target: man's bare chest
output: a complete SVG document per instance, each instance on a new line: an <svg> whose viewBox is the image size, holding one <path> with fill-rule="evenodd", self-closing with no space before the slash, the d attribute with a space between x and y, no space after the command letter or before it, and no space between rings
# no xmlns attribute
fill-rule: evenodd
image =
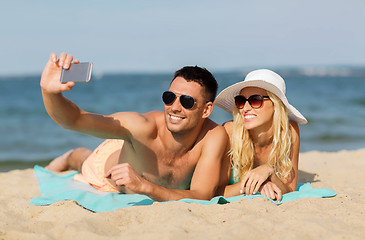
<svg viewBox="0 0 365 240"><path fill-rule="evenodd" d="M129 162L141 176L154 183L165 187L185 189L189 187L192 175L195 169L198 159L194 151L188 152L178 155L174 152L160 146L160 145L152 143L136 147L134 147L126 143L122 152L120 161L125 162Z"/></svg>
<svg viewBox="0 0 365 240"><path fill-rule="evenodd" d="M166 153L158 154L155 160L155 167L152 169L155 171L144 172L143 174L146 178L151 180L157 184L170 188L174 188L185 189L189 187L191 180L191 178L196 166L197 160L188 155L188 154L178 157ZM153 162L152 158L150 162Z"/></svg>

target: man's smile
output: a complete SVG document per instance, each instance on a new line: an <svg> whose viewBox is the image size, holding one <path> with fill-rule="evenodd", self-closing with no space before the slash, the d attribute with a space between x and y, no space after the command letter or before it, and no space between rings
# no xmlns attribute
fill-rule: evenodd
<svg viewBox="0 0 365 240"><path fill-rule="evenodd" d="M186 118L184 117L183 117L175 115L169 114L169 117L172 122L178 122L183 120L184 119Z"/></svg>

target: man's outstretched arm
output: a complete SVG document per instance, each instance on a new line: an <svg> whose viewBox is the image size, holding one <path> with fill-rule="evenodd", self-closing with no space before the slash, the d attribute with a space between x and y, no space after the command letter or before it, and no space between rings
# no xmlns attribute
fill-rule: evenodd
<svg viewBox="0 0 365 240"><path fill-rule="evenodd" d="M119 138L127 140L130 138L132 128L137 124L134 123L144 123L145 119L141 114L135 113L121 113L113 114L108 116L91 113L82 110L74 103L62 95L63 92L71 90L74 86L74 82L60 83L60 77L62 68L68 69L72 62L79 63L78 59L73 61L73 56L62 53L58 60L56 54L52 53L42 74L40 85L41 85L43 99L46 110L52 119L58 124L64 128L95 136L101 138ZM144 124L139 125L144 127Z"/></svg>
<svg viewBox="0 0 365 240"><path fill-rule="evenodd" d="M73 82L61 83L60 79L62 68L68 69L73 60L73 56L62 53L58 60L56 54L52 53L49 60L46 65L42 74L41 79L40 85L42 90L42 94L45 107L48 113L55 122L65 127L71 122L75 121L80 114L80 109L73 103L62 95L62 92L71 90L75 83ZM74 63L78 63L79 61L75 59Z"/></svg>

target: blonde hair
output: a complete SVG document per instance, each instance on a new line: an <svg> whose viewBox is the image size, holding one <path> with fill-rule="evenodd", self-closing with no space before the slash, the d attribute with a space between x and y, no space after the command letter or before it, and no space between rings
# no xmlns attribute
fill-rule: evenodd
<svg viewBox="0 0 365 240"><path fill-rule="evenodd" d="M268 158L267 163L273 168L275 173L277 173L280 178L287 178L292 169L292 164L290 159L291 147L291 133L286 108L279 98L271 92L267 91L269 98L274 104L273 127L273 134L272 149ZM253 168L254 158L254 146L248 130L244 126L244 121L243 117L235 106L233 113L233 119L234 117L233 126L232 139L230 152L229 152L234 175L235 180L237 181L243 178L246 173Z"/></svg>

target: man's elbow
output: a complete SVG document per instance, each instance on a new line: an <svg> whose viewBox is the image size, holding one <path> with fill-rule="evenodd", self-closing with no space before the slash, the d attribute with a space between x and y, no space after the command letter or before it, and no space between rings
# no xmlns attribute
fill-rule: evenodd
<svg viewBox="0 0 365 240"><path fill-rule="evenodd" d="M54 121L64 129L68 130L77 131L81 128L79 128L79 122L81 122L76 119L71 119L73 120L61 121Z"/></svg>
<svg viewBox="0 0 365 240"><path fill-rule="evenodd" d="M70 124L59 124L62 128L66 130L70 130L75 131L76 129L74 125Z"/></svg>

